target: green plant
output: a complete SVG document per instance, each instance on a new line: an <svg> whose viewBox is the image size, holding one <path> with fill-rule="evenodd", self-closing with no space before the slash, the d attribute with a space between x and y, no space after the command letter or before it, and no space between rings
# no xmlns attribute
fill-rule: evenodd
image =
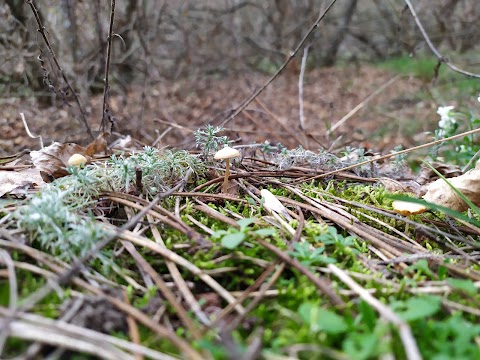
<svg viewBox="0 0 480 360"><path fill-rule="evenodd" d="M272 236L276 234L276 230L268 228L253 230L249 227L257 220L253 218L245 218L237 221L238 226L239 224L239 229L233 228L227 230L218 230L212 234L212 238L217 239L221 239L221 245L226 248L230 249L234 249L240 245L248 236L257 237L263 237Z"/></svg>
<svg viewBox="0 0 480 360"><path fill-rule="evenodd" d="M196 130L194 134L196 141L196 147L201 149L203 158L206 159L215 153L223 145L230 145L230 139L226 136L217 136L217 134L225 130L221 126L214 127L208 123L205 128Z"/></svg>
<svg viewBox="0 0 480 360"><path fill-rule="evenodd" d="M353 236L347 236L345 237L341 234L339 234L336 228L331 225L327 230L327 232L316 237L315 240L324 244L326 247L331 246L334 248L333 255L345 255L354 257L360 252L354 247L356 246L355 237Z"/></svg>
<svg viewBox="0 0 480 360"><path fill-rule="evenodd" d="M45 249L52 254L65 261L71 261L86 254L90 250L102 239L107 235L107 231L98 223L89 217L81 215L65 200L69 198L70 193L77 190L74 188L63 190L51 185L49 188L44 190L33 196L27 204L19 208L12 216L16 219L20 228L29 232L32 241L39 244L41 248ZM100 253L97 257L101 259L102 262L107 263L110 261L104 253Z"/></svg>
<svg viewBox="0 0 480 360"><path fill-rule="evenodd" d="M480 127L480 119L472 112L468 113L459 111L455 111L453 106L438 107L437 113L441 116L437 128L433 133L435 140L440 140ZM464 166L476 155L480 148L473 134L458 139L448 140L439 144L432 148L430 155L434 159L441 155L447 162Z"/></svg>
<svg viewBox="0 0 480 360"><path fill-rule="evenodd" d="M113 155L104 168L102 176L107 182L104 189L110 188L115 191L130 191L136 180L136 173L139 169L142 174L142 185L145 192L150 196L155 196L158 192L168 190L177 182L183 178L189 170L194 174L199 175L203 173L205 169L204 165L198 158L183 150L174 151L168 150L161 152L155 148L145 147L143 151L128 157L123 155L117 156Z"/></svg>
<svg viewBox="0 0 480 360"><path fill-rule="evenodd" d="M309 266L322 265L336 262L336 259L325 255L324 256L325 246L313 248L311 244L304 242L302 243L295 243L293 247L293 251L289 254L293 257L297 259L304 265Z"/></svg>

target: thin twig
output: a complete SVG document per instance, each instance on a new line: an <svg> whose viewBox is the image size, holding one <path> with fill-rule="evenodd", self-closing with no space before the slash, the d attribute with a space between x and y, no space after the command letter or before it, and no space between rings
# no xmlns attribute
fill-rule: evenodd
<svg viewBox="0 0 480 360"><path fill-rule="evenodd" d="M363 288L357 283L345 272L333 264L329 264L328 267L332 272L336 276L351 289L355 291L362 299L374 308L388 321L397 326L406 354L408 360L421 360L422 358L419 351L414 337L408 324L397 316L393 311L371 295L367 290Z"/></svg>
<svg viewBox="0 0 480 360"><path fill-rule="evenodd" d="M303 57L302 58L301 67L298 84L299 107L299 111L300 127L302 131L305 131L305 119L304 112L303 91L303 84L306 65L307 59L308 57L309 45L308 45L304 47Z"/></svg>
<svg viewBox="0 0 480 360"><path fill-rule="evenodd" d="M78 286L94 294L104 298L117 308L126 314L131 316L138 322L154 331L159 337L164 337L180 350L188 359L203 359L187 342L180 338L166 327L156 322L139 310L117 298L106 294L102 290L75 276L70 281L76 286ZM48 280L53 279L48 283L53 283L60 276L70 269L70 265L61 262L54 257L25 245L17 242L7 241L0 239L0 245L6 247L23 251L31 257L49 267L55 272L46 276ZM15 319L11 319L12 314L9 312L9 316L0 319L0 329L8 324ZM17 309L15 316L21 318L24 316L30 316L23 313Z"/></svg>
<svg viewBox="0 0 480 360"><path fill-rule="evenodd" d="M101 124L101 131L105 133L106 123L106 117L109 112L108 101L108 96L110 88L109 87L109 72L111 56L111 51L113 35L113 30L115 10L115 4L116 4L115 0L111 0L110 22L109 27L109 31L107 41L107 50L105 62L104 86L103 99L102 117Z"/></svg>
<svg viewBox="0 0 480 360"><path fill-rule="evenodd" d="M471 77L480 78L480 74L472 73L464 70L449 62L438 50L433 44L418 17L413 6L409 0L405 0L405 1L418 27L428 46L434 55L438 58L440 62L444 64L454 71L467 76Z"/></svg>
<svg viewBox="0 0 480 360"><path fill-rule="evenodd" d="M41 149L45 148L44 147L43 140L41 135L33 135L30 131L25 117L24 113L20 113L23 124L28 136L31 138L35 139L39 139Z"/></svg>
<svg viewBox="0 0 480 360"><path fill-rule="evenodd" d="M172 251L163 247L156 243L146 238L129 231L125 231L118 236L123 240L126 240L138 245L149 249L159 254L165 258L188 270L193 274L197 276L220 295L224 299L229 303L235 302L235 298L222 286L215 280L195 265ZM236 311L240 314L246 310L240 305L235 306ZM104 225L108 228L112 228L114 226L108 225Z"/></svg>
<svg viewBox="0 0 480 360"><path fill-rule="evenodd" d="M327 296L332 304L336 306L341 306L345 305L342 299L336 294L331 285L326 279L323 279L317 276L313 273L306 267L299 262L298 260L293 258L283 251L277 247L263 240L257 239L258 243L267 249L272 252L280 259L298 270L304 275L316 286L319 291Z"/></svg>
<svg viewBox="0 0 480 360"><path fill-rule="evenodd" d="M178 303L173 292L167 287L165 281L161 277L147 261L138 252L132 243L126 241L122 241L123 245L141 268L152 278L155 284L165 298L169 301L171 305L175 310L178 316L189 332L193 336L196 341L200 340L201 336L200 332L196 326L189 317L187 313L180 303Z"/></svg>
<svg viewBox="0 0 480 360"><path fill-rule="evenodd" d="M268 281L261 286L257 296L255 296L252 300L247 306L244 314L238 315L235 319L228 322L225 326L223 330L229 332L233 331L239 326L241 322L251 310L253 310L255 307L265 296L266 291L268 291L278 279L282 273L285 267L285 263L280 263L275 272Z"/></svg>
<svg viewBox="0 0 480 360"><path fill-rule="evenodd" d="M30 309L54 290L56 286L68 284L71 279L77 275L82 268L84 264L97 254L112 241L118 237L124 232L132 228L162 199L168 196L173 192L180 187L182 183L187 181L188 177L190 176L190 172L188 172L185 178L176 186L167 192L158 194L149 204L140 211L129 221L123 226L119 228L115 228L114 231L103 240L98 243L94 248L90 250L82 257L76 260L69 269L60 274L55 281L48 281L45 285L34 292L26 299L23 301L22 305L13 311L9 317L5 318L1 324L0 328L3 326L8 326L9 322L13 320L18 315L19 311L26 311Z"/></svg>
<svg viewBox="0 0 480 360"><path fill-rule="evenodd" d="M32 0L26 0L26 2L30 7L33 13L35 18L38 25L37 31L41 33L42 36L50 54L54 62L61 74L64 81L76 102L82 117L82 120L86 128L88 133L92 139L95 139L87 119L85 110L84 110L79 98L74 89L70 83L65 72L60 65L45 31L45 27L43 25L38 12Z"/></svg>
<svg viewBox="0 0 480 360"><path fill-rule="evenodd" d="M174 360L175 358L144 346L93 330L85 328L59 320L55 320L38 315L32 314L20 314L20 320L13 321L12 328L12 335L21 338L33 340L44 343L53 344L81 351L85 351L88 347L78 347L79 344L83 345L88 344L90 351L99 348L100 352L99 356L104 355L107 350L113 349L117 350L122 349L129 351L136 352L147 356L152 359L163 360ZM0 315L4 316L8 315L8 311L0 306ZM80 342L75 343L76 339ZM122 356L125 354L122 350ZM59 336L63 337L61 340Z"/></svg>
<svg viewBox="0 0 480 360"><path fill-rule="evenodd" d="M203 312L200 305L193 295L175 263L166 259L165 262L168 269L179 291L190 308L191 310L203 324L208 325L210 324L210 321L206 314ZM155 240L160 246L166 248L159 231L157 227L153 225L153 218L151 215L147 214L147 219L152 225L150 225L150 229Z"/></svg>
<svg viewBox="0 0 480 360"><path fill-rule="evenodd" d="M17 280L15 270L15 266L12 259L10 255L6 250L0 249L0 261L6 266L8 274L9 296L9 309L12 313L17 307L18 295ZM8 328L2 328L0 334L0 355L3 354L3 347L7 339L9 333Z"/></svg>

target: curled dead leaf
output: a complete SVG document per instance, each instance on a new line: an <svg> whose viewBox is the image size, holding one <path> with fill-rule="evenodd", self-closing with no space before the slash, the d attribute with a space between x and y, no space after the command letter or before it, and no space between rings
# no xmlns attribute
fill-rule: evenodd
<svg viewBox="0 0 480 360"><path fill-rule="evenodd" d="M105 132L101 134L93 141L93 142L89 144L85 150L85 155L91 157L94 155L105 151L108 145L107 140L111 133Z"/></svg>
<svg viewBox="0 0 480 360"><path fill-rule="evenodd" d="M67 167L69 158L74 154L85 154L85 148L73 143L62 144L57 142L53 143L53 144L38 151L32 151L30 154L32 161L36 168L39 170L42 177L45 182L50 182L54 179L68 175Z"/></svg>
<svg viewBox="0 0 480 360"><path fill-rule="evenodd" d="M107 144L108 133L103 133L86 148L73 143L68 143L64 144L56 142L49 146L37 151L32 151L30 154L33 163L40 173L45 182L50 182L57 178L68 175L67 167L69 166L69 159L74 155L79 155L83 157L87 160L84 163L90 162L93 155L106 150Z"/></svg>
<svg viewBox="0 0 480 360"><path fill-rule="evenodd" d="M461 212L467 210L468 206L447 183L443 179L439 179L429 185L427 189L427 193L423 197L426 201L434 203L441 206L447 207L453 210ZM473 203L476 205L480 205L480 162L477 162L475 169L472 170L462 175L448 179L452 186L454 187L469 199Z"/></svg>

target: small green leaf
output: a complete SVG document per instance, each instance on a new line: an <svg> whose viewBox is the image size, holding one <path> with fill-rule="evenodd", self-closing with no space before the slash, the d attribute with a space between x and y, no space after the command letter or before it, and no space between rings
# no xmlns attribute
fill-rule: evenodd
<svg viewBox="0 0 480 360"><path fill-rule="evenodd" d="M429 268L427 260L423 259L419 259L416 263L411 265L404 269L404 274L415 271L415 270L428 276L432 279L435 279L435 275Z"/></svg>
<svg viewBox="0 0 480 360"><path fill-rule="evenodd" d="M345 332L347 329L347 325L344 318L330 311L324 309L315 304L309 303L304 303L299 307L298 312L303 321L309 325L312 332L316 332L323 331L330 334L337 334Z"/></svg>
<svg viewBox="0 0 480 360"><path fill-rule="evenodd" d="M245 218L237 221L237 223L240 227L241 228L240 231L244 231L250 224L254 223L256 219L254 218Z"/></svg>
<svg viewBox="0 0 480 360"><path fill-rule="evenodd" d="M475 295L478 293L478 289L476 288L474 284L471 280L463 279L447 278L449 279L446 279L447 284L454 288L465 291L468 295Z"/></svg>
<svg viewBox="0 0 480 360"><path fill-rule="evenodd" d="M259 229L252 232L255 234L264 237L268 236L272 236L276 234L276 230L274 229L267 228L263 229Z"/></svg>
<svg viewBox="0 0 480 360"><path fill-rule="evenodd" d="M220 238L228 233L227 231L223 230L218 230L211 234L212 239L213 238L216 239Z"/></svg>
<svg viewBox="0 0 480 360"><path fill-rule="evenodd" d="M415 297L411 298L404 302L397 303L394 307L395 312L403 319L407 321L411 321L421 319L428 317L437 313L440 308L441 304L441 299L436 296L425 296L423 297Z"/></svg>
<svg viewBox="0 0 480 360"><path fill-rule="evenodd" d="M368 303L363 300L359 303L359 307L361 316L361 321L366 324L369 329L372 330L374 329L377 319L376 313L373 309Z"/></svg>
<svg viewBox="0 0 480 360"><path fill-rule="evenodd" d="M234 249L243 242L246 236L244 233L238 232L237 233L229 234L226 235L222 238L221 245L226 248L230 249Z"/></svg>

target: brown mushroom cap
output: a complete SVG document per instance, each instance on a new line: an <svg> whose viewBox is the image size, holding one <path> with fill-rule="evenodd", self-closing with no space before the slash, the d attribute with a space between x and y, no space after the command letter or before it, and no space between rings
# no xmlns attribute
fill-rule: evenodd
<svg viewBox="0 0 480 360"><path fill-rule="evenodd" d="M230 159L233 158L240 156L240 155L239 151L235 149L228 146L225 146L225 147L215 153L214 158L216 160Z"/></svg>
<svg viewBox="0 0 480 360"><path fill-rule="evenodd" d="M406 216L419 214L425 212L427 209L427 207L421 204L413 203L404 201L396 200L392 202L392 205L393 209L398 213Z"/></svg>

